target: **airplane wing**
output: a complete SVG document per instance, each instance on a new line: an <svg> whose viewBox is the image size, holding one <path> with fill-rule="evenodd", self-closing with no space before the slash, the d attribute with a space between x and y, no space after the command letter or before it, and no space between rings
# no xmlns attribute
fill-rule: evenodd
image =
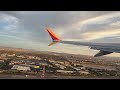
<svg viewBox="0 0 120 90"><path fill-rule="evenodd" d="M51 43L47 46L50 46L57 43L69 44L76 45L88 46L91 48L89 49L101 50L95 55L93 56L96 57L106 55L111 53L116 52L120 53L120 47L119 50L117 50L119 49L114 47L118 45L115 45L115 46L111 43L96 43L86 42L72 41L67 41L61 40L56 36L54 32L51 32L53 31L49 28L46 28L48 32L52 39L52 43Z"/></svg>

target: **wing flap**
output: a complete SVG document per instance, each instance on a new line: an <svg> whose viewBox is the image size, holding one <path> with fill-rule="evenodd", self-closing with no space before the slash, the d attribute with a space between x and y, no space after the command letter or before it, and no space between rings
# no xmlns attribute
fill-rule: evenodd
<svg viewBox="0 0 120 90"><path fill-rule="evenodd" d="M106 55L111 53L113 52L104 51L100 50L96 55L93 56L96 57Z"/></svg>

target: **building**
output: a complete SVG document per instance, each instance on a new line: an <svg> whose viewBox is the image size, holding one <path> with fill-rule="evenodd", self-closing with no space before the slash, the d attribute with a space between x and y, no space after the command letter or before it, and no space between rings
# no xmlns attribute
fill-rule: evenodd
<svg viewBox="0 0 120 90"><path fill-rule="evenodd" d="M26 58L22 55L18 55L20 56L16 56L19 58Z"/></svg>
<svg viewBox="0 0 120 90"><path fill-rule="evenodd" d="M67 67L63 65L59 65L60 70L61 69L65 69Z"/></svg>
<svg viewBox="0 0 120 90"><path fill-rule="evenodd" d="M64 61L65 66L71 66L70 62L66 61Z"/></svg>
<svg viewBox="0 0 120 90"><path fill-rule="evenodd" d="M87 71L79 71L80 75L88 75L91 74Z"/></svg>
<svg viewBox="0 0 120 90"><path fill-rule="evenodd" d="M35 62L31 62L30 65L35 65Z"/></svg>
<svg viewBox="0 0 120 90"><path fill-rule="evenodd" d="M1 55L0 58L1 59L2 59Z"/></svg>
<svg viewBox="0 0 120 90"><path fill-rule="evenodd" d="M57 63L62 64L64 64L64 61L57 61Z"/></svg>
<svg viewBox="0 0 120 90"><path fill-rule="evenodd" d="M25 61L20 60L18 61L12 61L8 64L10 65L17 64L21 64Z"/></svg>
<svg viewBox="0 0 120 90"><path fill-rule="evenodd" d="M6 60L0 60L0 63L2 63Z"/></svg>
<svg viewBox="0 0 120 90"><path fill-rule="evenodd" d="M30 67L31 71L38 72L43 69L39 66L32 66Z"/></svg>
<svg viewBox="0 0 120 90"><path fill-rule="evenodd" d="M39 65L44 66L48 66L50 64L44 60L40 60L39 63Z"/></svg>
<svg viewBox="0 0 120 90"><path fill-rule="evenodd" d="M50 58L49 62L54 63L56 63L58 61L51 59Z"/></svg>
<svg viewBox="0 0 120 90"><path fill-rule="evenodd" d="M12 55L8 55L8 57L14 57L16 55L14 54L10 54Z"/></svg>
<svg viewBox="0 0 120 90"><path fill-rule="evenodd" d="M55 63L55 66L60 68L61 69L65 69L67 67L63 65L57 63L56 65Z"/></svg>
<svg viewBox="0 0 120 90"><path fill-rule="evenodd" d="M78 68L73 68L77 71L80 71L82 69Z"/></svg>
<svg viewBox="0 0 120 90"><path fill-rule="evenodd" d="M2 59L3 58L7 56L7 53L3 53L5 54L1 54Z"/></svg>
<svg viewBox="0 0 120 90"><path fill-rule="evenodd" d="M35 57L35 59L41 60L41 58L39 57Z"/></svg>
<svg viewBox="0 0 120 90"><path fill-rule="evenodd" d="M28 56L28 59L35 59L35 57L33 56Z"/></svg>
<svg viewBox="0 0 120 90"><path fill-rule="evenodd" d="M72 71L62 70L56 70L57 73L67 74L71 74L75 72L76 71Z"/></svg>
<svg viewBox="0 0 120 90"><path fill-rule="evenodd" d="M78 67L84 67L79 63L73 63L73 66Z"/></svg>
<svg viewBox="0 0 120 90"><path fill-rule="evenodd" d="M31 70L30 67L18 65L12 65L14 66L10 69L15 70L26 71L30 71Z"/></svg>
<svg viewBox="0 0 120 90"><path fill-rule="evenodd" d="M86 70L86 67L82 66L84 67L80 67L81 70Z"/></svg>

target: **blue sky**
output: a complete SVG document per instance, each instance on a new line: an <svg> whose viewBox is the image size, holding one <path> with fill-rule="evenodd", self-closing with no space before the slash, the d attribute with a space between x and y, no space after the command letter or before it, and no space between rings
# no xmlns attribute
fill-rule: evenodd
<svg viewBox="0 0 120 90"><path fill-rule="evenodd" d="M85 41L98 42L107 42L120 43L120 12L118 11L1 11L0 14L0 40L1 46L10 47L16 47L20 48L33 49L43 51L47 51L69 53L78 54L89 55L93 55L99 51L94 50L90 50L88 47L69 45L57 44L53 46L49 47L47 46L51 41L51 39L45 29L46 25L47 26L51 27L56 34L62 39L67 40ZM110 56L119 56L120 54L110 54L112 55L107 55Z"/></svg>

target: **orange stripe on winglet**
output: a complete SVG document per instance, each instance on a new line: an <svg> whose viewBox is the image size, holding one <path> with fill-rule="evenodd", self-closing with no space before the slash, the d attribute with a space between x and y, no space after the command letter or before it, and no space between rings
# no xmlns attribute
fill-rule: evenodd
<svg viewBox="0 0 120 90"><path fill-rule="evenodd" d="M46 28L49 34L53 40L61 40L53 33L55 32L51 32L53 31L49 28Z"/></svg>

